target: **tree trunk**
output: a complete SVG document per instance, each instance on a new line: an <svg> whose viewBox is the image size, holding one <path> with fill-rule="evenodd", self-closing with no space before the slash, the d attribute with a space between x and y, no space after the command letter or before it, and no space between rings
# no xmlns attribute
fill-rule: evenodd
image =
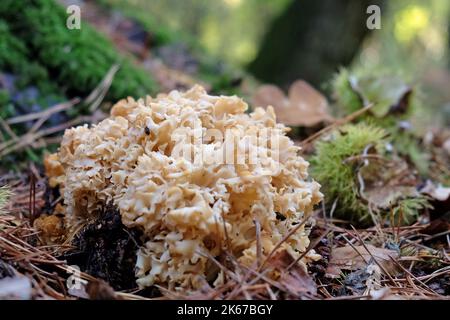
<svg viewBox="0 0 450 320"><path fill-rule="evenodd" d="M273 22L271 27L263 40L257 57L248 67L249 71L263 81L277 84L285 87L295 79L302 78L317 86L328 80L337 69L350 63L354 57L365 37L370 31L366 26L366 21L369 16L366 12L367 7L372 4L380 5L383 0L331 0L311 1L293 0L283 13Z"/></svg>

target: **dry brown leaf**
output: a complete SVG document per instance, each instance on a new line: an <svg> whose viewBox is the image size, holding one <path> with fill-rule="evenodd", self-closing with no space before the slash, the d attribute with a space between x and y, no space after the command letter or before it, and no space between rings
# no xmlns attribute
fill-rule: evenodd
<svg viewBox="0 0 450 320"><path fill-rule="evenodd" d="M343 247L335 248L332 251L328 267L326 273L331 277L338 277L342 270L356 270L365 268L369 262L375 258L377 262L381 265L383 269L390 273L397 268L391 258L396 259L400 256L397 251L381 248L370 245L366 245L368 252L364 246L353 246L348 245Z"/></svg>
<svg viewBox="0 0 450 320"><path fill-rule="evenodd" d="M441 185L436 185L432 182L428 180L425 185L421 190L421 192L430 196L434 199L440 201L446 201L450 196L450 189L449 187L445 187Z"/></svg>
<svg viewBox="0 0 450 320"><path fill-rule="evenodd" d="M275 112L277 116L277 120L289 126L301 126L310 127L316 125L321 122L327 122L333 120L329 113L327 98L306 82L302 80L298 80L293 83L289 89L288 96L278 87L274 85L263 85L257 90L253 98L253 102L255 106L259 106L266 107L270 105L274 107Z"/></svg>
<svg viewBox="0 0 450 320"><path fill-rule="evenodd" d="M40 238L44 244L53 244L58 243L61 241L65 234L64 221L62 217L55 215L42 215L35 220L33 225L40 233Z"/></svg>
<svg viewBox="0 0 450 320"><path fill-rule="evenodd" d="M432 220L429 225L421 231L421 233L431 235L435 235L444 233L450 230L450 222L445 219L446 218L439 218Z"/></svg>
<svg viewBox="0 0 450 320"><path fill-rule="evenodd" d="M310 294L315 295L317 292L317 288L315 283L311 277L301 265L297 263L290 267L292 263L295 261L294 257L285 250L276 253L270 260L269 264L273 267L280 273L280 277L277 281L281 284L294 296L301 296L306 294ZM289 266L289 270L285 271Z"/></svg>
<svg viewBox="0 0 450 320"><path fill-rule="evenodd" d="M407 186L392 186L388 185L377 188L373 188L365 192L365 197L370 204L374 205L378 208L385 209L389 209L389 207L396 204L398 200L407 197L415 197L419 195L415 187Z"/></svg>
<svg viewBox="0 0 450 320"><path fill-rule="evenodd" d="M98 279L95 281L91 281L87 284L86 291L90 299L95 300L114 300L118 299L118 298L113 288L106 282L102 280Z"/></svg>

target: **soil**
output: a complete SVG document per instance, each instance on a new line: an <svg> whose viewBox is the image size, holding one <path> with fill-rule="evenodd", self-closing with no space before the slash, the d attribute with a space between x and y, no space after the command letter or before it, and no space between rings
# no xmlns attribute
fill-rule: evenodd
<svg viewBox="0 0 450 320"><path fill-rule="evenodd" d="M118 209L112 204L108 204L98 220L86 226L74 239L73 244L77 249L68 253L64 258L68 260L68 264L79 266L81 270L93 276L104 280L110 284L115 290L123 290L136 288L134 269L136 262L136 253L141 243L141 232L135 229L128 229L122 224L120 215Z"/></svg>

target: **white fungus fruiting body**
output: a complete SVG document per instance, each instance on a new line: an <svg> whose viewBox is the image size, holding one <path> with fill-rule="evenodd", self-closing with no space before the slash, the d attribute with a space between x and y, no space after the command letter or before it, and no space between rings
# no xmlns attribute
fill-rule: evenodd
<svg viewBox="0 0 450 320"><path fill-rule="evenodd" d="M276 123L273 110L258 108L250 114L245 113L248 104L236 96L210 96L201 87L197 86L184 93L173 91L168 94L136 101L132 99L119 101L112 109L110 117L91 127L82 126L66 130L59 152L46 162L47 173L54 184L59 183L64 198L67 223L74 227L83 221L96 218L106 203L112 202L119 208L124 226L141 228L144 234L144 244L137 253L137 281L140 286L149 286L156 283L171 288L197 288L205 278L218 284L224 279L210 261L210 256L217 257L226 245L242 264L250 265L256 261L257 252L255 220L259 224L262 253L265 257L298 222L311 213L314 205L322 199L318 183L306 181L308 163L298 155L299 148L285 135L286 127ZM216 156L226 154L227 132L231 131L242 137L254 135L260 137L267 128L273 129L279 151L250 139L248 143L230 142L236 147L234 157L241 151L254 152L257 156L255 163L224 163ZM281 247L297 258L309 244L307 232L302 226ZM189 139L173 139L180 127L189 130L200 129L202 135L211 130L222 133L224 140L214 138L197 143ZM184 146L191 154L203 154L202 161L191 159L179 153Z"/></svg>

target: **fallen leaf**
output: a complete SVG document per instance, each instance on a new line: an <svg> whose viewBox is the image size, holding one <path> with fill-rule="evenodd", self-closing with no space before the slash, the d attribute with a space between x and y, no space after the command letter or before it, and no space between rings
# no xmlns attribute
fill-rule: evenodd
<svg viewBox="0 0 450 320"><path fill-rule="evenodd" d="M429 180L428 179L424 187L420 190L421 192L430 196L434 199L440 201L446 201L450 196L450 188L448 187L443 187L440 183L439 185L435 185L434 183Z"/></svg>
<svg viewBox="0 0 450 320"><path fill-rule="evenodd" d="M421 196L416 187L418 180L416 176L412 174L408 166L407 162L401 159L393 159L388 162L383 157L368 160L366 165L357 170L360 196L366 200L370 204L372 208L387 210L396 205L403 199L409 198L413 198ZM374 157L379 156L376 154L370 154Z"/></svg>
<svg viewBox="0 0 450 320"><path fill-rule="evenodd" d="M293 83L289 89L288 96L279 88L274 85L263 85L257 90L253 98L253 102L255 106L266 107L270 105L273 106L277 117L277 120L289 126L299 126L310 127L318 124L322 122L332 121L329 111L328 102L324 95L323 95L306 82L302 80L298 80Z"/></svg>
<svg viewBox="0 0 450 320"><path fill-rule="evenodd" d="M14 277L7 277L0 280L0 300L8 299L29 300L32 298L32 286L31 282L29 278L24 276L16 276Z"/></svg>
<svg viewBox="0 0 450 320"><path fill-rule="evenodd" d="M332 251L327 271L327 275L331 277L338 277L342 270L356 270L365 268L372 259L373 261L372 255L378 263L383 267L383 269L390 273L396 270L396 267L391 258L396 259L400 256L397 251L388 249L380 248L368 244L367 246L368 252L364 246L355 246L353 247L348 245L343 247L335 248Z"/></svg>
<svg viewBox="0 0 450 320"><path fill-rule="evenodd" d="M374 205L378 208L383 209L388 209L392 206L396 204L399 199L418 196L418 192L417 192L415 187L405 186L388 186L390 185L377 188L373 188L365 192L365 197L370 204Z"/></svg>
<svg viewBox="0 0 450 320"><path fill-rule="evenodd" d="M317 288L315 283L311 277L307 272L303 266L297 263L291 267L289 266L295 261L294 257L285 250L276 253L270 260L269 265L273 267L280 273L280 277L277 281L286 288L292 295L297 296L302 296L308 293L313 295L317 294ZM287 271L285 270L289 267L291 268Z"/></svg>
<svg viewBox="0 0 450 320"><path fill-rule="evenodd" d="M57 243L62 240L65 234L64 221L62 217L55 215L42 215L34 221L34 227L40 232L39 236L43 243L48 244L53 244Z"/></svg>
<svg viewBox="0 0 450 320"><path fill-rule="evenodd" d="M349 78L349 82L353 90L360 98L364 106L373 103L374 105L369 112L373 114L377 117L385 117L387 114L404 113L408 110L410 104L409 102L412 91L412 88L403 81L400 77L392 76L385 76L379 77L371 76L359 77L353 76Z"/></svg>
<svg viewBox="0 0 450 320"><path fill-rule="evenodd" d="M86 287L86 291L90 299L95 300L116 300L117 296L114 290L109 284L102 280L98 279L97 280L88 282L87 286Z"/></svg>
<svg viewBox="0 0 450 320"><path fill-rule="evenodd" d="M450 229L450 222L448 221L444 218L440 218L433 220L429 223L431 224L425 228L421 231L421 233L429 235L443 234L444 237L446 231L447 233Z"/></svg>
<svg viewBox="0 0 450 320"><path fill-rule="evenodd" d="M450 155L450 139L447 139L443 144L443 146L442 146L444 150L445 150L448 155Z"/></svg>
<svg viewBox="0 0 450 320"><path fill-rule="evenodd" d="M263 85L258 88L255 93L253 97L253 104L257 106L266 107L271 105L275 108L281 109L288 108L289 102L285 94L278 86L272 85L266 84L268 85Z"/></svg>

